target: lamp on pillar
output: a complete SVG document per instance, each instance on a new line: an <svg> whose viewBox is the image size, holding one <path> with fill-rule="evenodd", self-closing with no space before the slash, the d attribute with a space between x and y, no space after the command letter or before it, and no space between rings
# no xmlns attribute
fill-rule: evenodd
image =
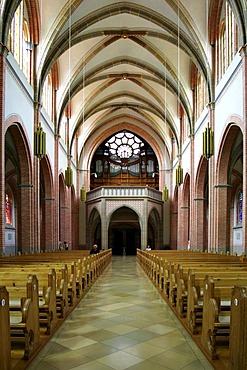
<svg viewBox="0 0 247 370"><path fill-rule="evenodd" d="M68 165L67 169L65 171L65 183L67 187L71 187L73 184L73 172L69 165Z"/></svg>
<svg viewBox="0 0 247 370"><path fill-rule="evenodd" d="M208 125L203 133L203 156L208 160L214 153L214 133L209 126L209 122Z"/></svg>
<svg viewBox="0 0 247 370"><path fill-rule="evenodd" d="M179 186L183 183L183 169L182 169L180 164L179 164L176 170L176 185Z"/></svg>
<svg viewBox="0 0 247 370"><path fill-rule="evenodd" d="M166 186L163 188L162 197L163 201L165 201L166 202L169 198L168 188Z"/></svg>
<svg viewBox="0 0 247 370"><path fill-rule="evenodd" d="M40 159L42 159L46 154L46 134L43 130L41 126L41 124L39 124L39 125L36 132L34 134L34 154Z"/></svg>
<svg viewBox="0 0 247 370"><path fill-rule="evenodd" d="M86 200L86 190L84 186L82 186L80 190L80 200L83 202L87 201Z"/></svg>

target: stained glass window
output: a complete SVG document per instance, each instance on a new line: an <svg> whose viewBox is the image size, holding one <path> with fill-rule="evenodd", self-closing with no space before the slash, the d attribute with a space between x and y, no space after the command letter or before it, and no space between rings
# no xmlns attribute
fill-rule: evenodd
<svg viewBox="0 0 247 370"><path fill-rule="evenodd" d="M5 220L6 224L12 225L12 199L11 195L7 192L6 191L5 198Z"/></svg>
<svg viewBox="0 0 247 370"><path fill-rule="evenodd" d="M127 159L136 159L140 156L141 149L144 145L144 144L138 137L133 134L129 132L121 132L111 137L105 145L109 148L109 152L111 157L116 160Z"/></svg>
<svg viewBox="0 0 247 370"><path fill-rule="evenodd" d="M242 191L239 191L238 196L238 198L237 203L238 201L237 208L237 223L240 224L242 223L242 213L243 199L243 195Z"/></svg>

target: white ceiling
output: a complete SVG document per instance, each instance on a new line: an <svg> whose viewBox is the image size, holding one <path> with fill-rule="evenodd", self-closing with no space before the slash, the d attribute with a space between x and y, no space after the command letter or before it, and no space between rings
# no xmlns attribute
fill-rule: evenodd
<svg viewBox="0 0 247 370"><path fill-rule="evenodd" d="M41 7L41 35L38 62L41 86L53 64L57 61L59 80L59 87L57 92L58 122L58 132L65 121L64 114L69 100L71 104L70 135L70 144L71 152L77 136L80 152L85 142L94 137L98 144L109 135L117 130L126 128L134 130L147 139L153 137L160 147L164 146L164 152L171 153L171 137L179 144L180 130L178 112L178 95L183 108L188 124L192 126L192 92L190 86L190 77L191 61L195 63L202 74L207 70L207 32L207 0L182 0L178 6L177 0L137 0L133 1L89 0L72 1L54 0L48 2L43 0Z"/></svg>

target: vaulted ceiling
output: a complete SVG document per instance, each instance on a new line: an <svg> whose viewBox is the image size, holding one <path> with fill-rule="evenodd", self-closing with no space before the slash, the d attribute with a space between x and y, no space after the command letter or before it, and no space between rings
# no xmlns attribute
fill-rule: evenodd
<svg viewBox="0 0 247 370"><path fill-rule="evenodd" d="M55 130L59 134L65 121L65 115L69 116L69 147L72 154L76 140L80 156L83 147L96 148L102 141L119 130L127 129L140 135L151 144L156 153L163 153L158 160L164 167L171 157L172 142L176 143L176 150L179 151L180 139L180 116L182 107L189 133L193 131L193 95L191 87L191 68L194 63L206 81L210 81L210 52L208 46L208 0L191 1L187 0L153 0L117 1L109 0L40 0L39 22L41 31L38 35L37 62L37 82L36 100L42 101L42 88L47 75L54 66L57 76L57 110Z"/></svg>
<svg viewBox="0 0 247 370"><path fill-rule="evenodd" d="M171 137L179 144L180 134L178 100L181 104L189 126L193 126L192 115L191 66L193 62L205 76L208 67L207 56L203 50L207 50L207 1L185 1L178 3L174 0L145 0L125 1L97 0L72 1L53 0L49 2L44 1L41 10L42 28L38 76L42 84L51 68L57 61L59 81L57 96L58 107L57 126L59 131L64 121L64 114L69 102L71 106L70 132L70 145L71 149L76 137L79 141L79 152L90 135L96 133L102 140L121 127L135 130L146 137L154 138L158 146L164 146L168 154L171 150Z"/></svg>

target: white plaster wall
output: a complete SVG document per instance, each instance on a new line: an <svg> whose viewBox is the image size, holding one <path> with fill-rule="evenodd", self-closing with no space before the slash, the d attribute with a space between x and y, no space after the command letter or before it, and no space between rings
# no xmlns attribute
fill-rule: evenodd
<svg viewBox="0 0 247 370"><path fill-rule="evenodd" d="M217 90L216 102L215 111L215 152L216 158L218 155L219 147L225 127L226 122L229 116L236 115L243 119L243 73L241 67L241 65L237 65L235 70L233 70L234 64L229 72L231 71L234 73L230 76L228 76L230 80L223 90L223 86L219 86ZM219 88L222 87L222 89Z"/></svg>
<svg viewBox="0 0 247 370"><path fill-rule="evenodd" d="M11 64L7 63L6 73L5 90L5 120L9 117L14 114L19 115L24 126L26 130L27 137L30 145L31 151L33 151L33 132L34 134L33 125L34 118L33 109L32 96L33 94L23 74L20 70L14 59L11 55L8 56L8 60Z"/></svg>
<svg viewBox="0 0 247 370"><path fill-rule="evenodd" d="M5 120L13 114L18 115L26 133L31 153L33 153L34 122L33 103L33 91L27 81L25 76L11 54L9 54L7 59L6 78L5 112ZM47 155L51 165L52 171L54 174L54 137L53 124L50 120L45 110L42 108L40 112L40 121L44 131L46 134L46 141ZM67 167L67 155L66 148L63 142L60 142L59 159L59 173L64 172ZM74 162L72 162L73 174L74 172L73 180L75 186L76 183L76 174Z"/></svg>
<svg viewBox="0 0 247 370"><path fill-rule="evenodd" d="M243 119L243 73L241 67L241 59L239 55L237 55L228 69L225 75L216 88L215 109L215 127L214 131L215 149L215 158L217 158L220 145L226 122L229 116L235 115ZM195 125L195 156L194 165L195 177L198 169L198 165L202 155L202 136L208 121L208 109L205 108ZM185 143L183 147L182 166L184 170L184 176L188 171L190 174L190 146ZM173 164L176 168L177 159L176 159ZM175 170L174 172L174 187L175 185Z"/></svg>

